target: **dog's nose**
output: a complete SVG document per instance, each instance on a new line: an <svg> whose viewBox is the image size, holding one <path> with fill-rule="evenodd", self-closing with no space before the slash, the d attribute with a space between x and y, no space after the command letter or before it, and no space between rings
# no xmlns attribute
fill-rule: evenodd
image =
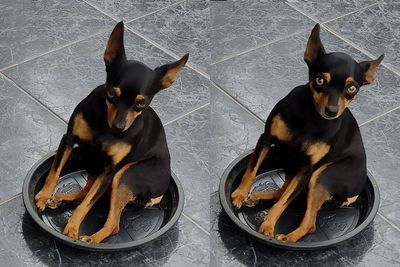
<svg viewBox="0 0 400 267"><path fill-rule="evenodd" d="M120 129L118 130L123 130L125 127L125 123L120 121L114 121L113 124L113 128Z"/></svg>
<svg viewBox="0 0 400 267"><path fill-rule="evenodd" d="M335 117L338 113L338 106L332 106L328 105L325 109L325 114L330 117Z"/></svg>

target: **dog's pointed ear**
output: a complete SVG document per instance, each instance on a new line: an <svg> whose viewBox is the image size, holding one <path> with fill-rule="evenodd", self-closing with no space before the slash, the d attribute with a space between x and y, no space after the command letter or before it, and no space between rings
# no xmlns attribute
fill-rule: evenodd
<svg viewBox="0 0 400 267"><path fill-rule="evenodd" d="M325 54L325 50L320 39L320 25L316 24L313 29L307 43L306 49L304 55L304 59L307 64L309 67L315 63L315 62L319 56Z"/></svg>
<svg viewBox="0 0 400 267"><path fill-rule="evenodd" d="M107 67L113 60L114 60L119 57L125 57L125 50L123 42L124 25L122 21L116 25L111 34L107 43L107 45L104 54L104 60Z"/></svg>
<svg viewBox="0 0 400 267"><path fill-rule="evenodd" d="M374 60L368 61L364 61L359 63L363 73L363 84L370 84L375 80L377 68L384 58L384 54L383 53L380 57Z"/></svg>
<svg viewBox="0 0 400 267"><path fill-rule="evenodd" d="M158 67L154 70L156 73L159 84L162 90L163 89L167 88L170 86L174 83L178 75L185 65L188 60L189 56L189 54L185 54L181 59L175 62L163 65L159 67Z"/></svg>

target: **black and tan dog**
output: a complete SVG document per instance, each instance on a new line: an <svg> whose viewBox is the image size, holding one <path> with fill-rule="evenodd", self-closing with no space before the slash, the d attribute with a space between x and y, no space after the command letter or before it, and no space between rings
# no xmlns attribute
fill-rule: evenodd
<svg viewBox="0 0 400 267"><path fill-rule="evenodd" d="M62 202L75 201L82 201L75 210L64 230L64 234L77 240L80 225L87 213L107 189L111 187L110 211L103 228L91 236L83 236L79 239L89 242L99 243L111 234L118 233L121 213L127 203L132 202L139 206L151 206L159 203L170 183L170 157L163 126L158 116L149 105L155 94L173 83L188 60L188 54L176 62L164 65L153 70L139 62L126 59L123 41L124 24L120 22L115 27L108 41L104 56L107 74L106 83L97 87L83 100L76 107L69 121L67 133L63 136L49 174L43 187L35 197L37 207L43 211L46 207L55 208ZM80 192L52 195L61 171L75 144L79 147L79 153L85 164L89 175L87 184Z"/></svg>
<svg viewBox="0 0 400 267"><path fill-rule="evenodd" d="M262 200L277 200L262 223L259 232L272 238L275 237L274 228L277 221L283 212L297 195L306 189L307 196L307 206L305 215L299 227L289 234L277 234L276 238L280 240L295 242L308 233L316 231L316 215L322 204L329 200L335 200L344 205L348 205L354 202L365 185L366 179L366 156L358 124L347 106L355 97L361 86L372 83L375 78L377 67L383 59L383 55L375 60L358 63L349 56L343 53L326 53L320 39L319 32L320 28L317 23L310 35L304 55L304 59L309 67L309 82L305 85L296 87L273 108L266 122L264 133L261 135L239 186L232 194L232 201L235 208L240 208L243 204L251 206ZM286 175L283 187L273 192L257 192L247 196L259 168L263 161L275 161L285 171Z"/></svg>

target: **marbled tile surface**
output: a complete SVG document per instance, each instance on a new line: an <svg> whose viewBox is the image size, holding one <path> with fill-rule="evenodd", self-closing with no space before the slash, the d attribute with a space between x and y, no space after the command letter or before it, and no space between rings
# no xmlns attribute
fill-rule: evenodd
<svg viewBox="0 0 400 267"><path fill-rule="evenodd" d="M0 206L0 216L2 219L0 223L3 238L0 241L0 257L1 265L6 267L13 266L124 266L209 266L209 236L199 229L189 221L182 216L177 224L161 237L135 250L113 253L88 252L72 248L55 241L41 230L26 212L20 196Z"/></svg>
<svg viewBox="0 0 400 267"><path fill-rule="evenodd" d="M384 64L385 63L400 71L400 57L399 53L400 41L400 32L396 29L400 29L400 2L396 1L387 1L390 3L384 3L355 13L333 21L327 24L328 27L334 30L344 37L377 57L385 52Z"/></svg>
<svg viewBox="0 0 400 267"><path fill-rule="evenodd" d="M136 1L128 0L84 0L108 15L117 20L129 21L146 15L152 13L176 3L180 2L180 0L134 0Z"/></svg>
<svg viewBox="0 0 400 267"><path fill-rule="evenodd" d="M215 62L222 59L255 47L264 44L305 29L312 27L313 22L287 5L282 1L211 1L211 16L210 21L211 35L211 61Z"/></svg>
<svg viewBox="0 0 400 267"><path fill-rule="evenodd" d="M199 223L204 228L209 231L209 224L210 220L209 213L210 177L210 171L207 165L209 158L209 152L210 144L205 141L210 139L210 130L209 126L210 116L210 107L209 105L179 120L167 125L165 128L169 147L171 155L172 167L173 170L180 180L183 186L185 197L185 203L184 212ZM208 89L212 87L209 85Z"/></svg>
<svg viewBox="0 0 400 267"><path fill-rule="evenodd" d="M349 241L342 243L336 247L319 251L288 251L274 248L260 243L251 239L237 228L230 220L228 216L221 210L219 202L218 195L214 194L211 198L211 251L210 266L323 266L398 266L400 263L400 232L396 230L379 216L363 231L357 236Z"/></svg>
<svg viewBox="0 0 400 267"><path fill-rule="evenodd" d="M258 139L264 129L264 124L259 121L239 106L218 89L214 87L210 89L211 101L210 138L209 145L209 165L211 172L211 177L210 181L212 192L218 191L219 181L224 170L234 159L244 152L255 147Z"/></svg>
<svg viewBox="0 0 400 267"><path fill-rule="evenodd" d="M0 35L0 69L43 53L55 48L83 38L91 34L104 30L112 25L113 21L109 18L99 13L86 4L78 0L64 1L66 0L41 0L37 1L23 0L3 0L0 4L0 16L1 20Z"/></svg>
<svg viewBox="0 0 400 267"><path fill-rule="evenodd" d="M57 148L59 141L66 130L66 126L59 120L29 97L18 89L0 74L0 203L21 192L22 184L26 174L33 165L50 150Z"/></svg>
<svg viewBox="0 0 400 267"><path fill-rule="evenodd" d="M211 79L224 88L233 96L264 120L265 120L275 104L294 88L307 82L308 69L303 59L304 51L309 33L304 33L286 39L248 53L211 66L210 71ZM350 104L350 108L360 124L376 116L399 106L400 100L399 90L400 86L400 78L387 69L380 67L377 74L377 80L371 85L363 86L357 96L356 100ZM321 38L327 52L345 52L352 56L358 61L369 60L369 58L335 36L321 29Z"/></svg>
<svg viewBox="0 0 400 267"><path fill-rule="evenodd" d="M28 62L19 65L5 71L6 74L31 94L67 121L75 106L97 86L105 82L105 69L103 57L106 42L110 33L104 33L58 51ZM152 105L164 123L165 123L208 102L208 94L204 79L199 75L184 69L174 85L158 94L153 100ZM152 68L175 60L135 35L125 30L125 45L127 57L143 62Z"/></svg>
<svg viewBox="0 0 400 267"><path fill-rule="evenodd" d="M377 1L371 0L361 0L363 1L355 0L344 0L338 1L322 0L309 0L291 1L289 0L288 3L297 8L306 14L312 17L320 22L324 22L347 14L377 3Z"/></svg>
<svg viewBox="0 0 400 267"><path fill-rule="evenodd" d="M134 21L126 26L133 28L147 37L161 45L165 48L173 52L180 57L187 53L191 54L190 55L188 63L194 65L204 72L207 72L208 65L210 60L209 16L210 12L209 3L203 0L190 0L177 5L172 6L164 10Z"/></svg>
<svg viewBox="0 0 400 267"><path fill-rule="evenodd" d="M400 124L400 110L396 110L382 117L367 124L361 128L363 139L367 154L368 167L377 181L380 189L381 196L380 211L384 215L398 226L400 226L400 197L398 193L400 186L400 146L399 142Z"/></svg>

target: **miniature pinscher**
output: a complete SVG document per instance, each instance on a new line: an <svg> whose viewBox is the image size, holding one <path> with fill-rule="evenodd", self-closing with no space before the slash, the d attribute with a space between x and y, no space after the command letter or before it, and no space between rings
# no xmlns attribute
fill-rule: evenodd
<svg viewBox="0 0 400 267"><path fill-rule="evenodd" d="M260 227L259 232L271 238L276 238L283 241L296 242L308 233L313 233L316 229L316 219L318 211L325 202L330 200L337 201L343 205L349 205L355 201L365 185L367 176L366 161L366 156L358 124L347 106L353 101L361 86L372 83L375 79L377 68L383 59L384 55L375 60L365 61L359 63L347 54L337 52L331 53L326 53L320 39L320 27L318 23L311 32L304 55L304 59L309 69L309 80L307 84L296 87L273 108L266 122L264 132L260 137L248 164L239 186L231 195L234 207L239 208L243 205L252 206L261 200L276 200ZM286 175L284 184L281 188L271 192L258 192L248 195L260 165L269 161L274 161L277 166L283 169ZM275 235L274 229L276 223L285 209L302 191L308 195L305 215L299 227L290 233L286 234L282 233Z"/></svg>
<svg viewBox="0 0 400 267"><path fill-rule="evenodd" d="M123 37L124 29L123 22L119 22L113 30L107 43L104 55L106 70L106 83L97 87L84 99L77 106L73 112L68 124L67 132L62 139L43 188L35 196L37 209L43 210L47 207L55 209L63 202L80 201L64 229L64 234L74 239L78 239L79 226L96 201L110 188L110 208L108 216L103 228L90 236L81 236L79 239L86 242L99 243L112 234L118 233L121 214L125 206L130 202L142 208L159 204L170 183L171 172L170 165L170 157L163 125L155 112L149 105L156 93L172 85L189 58L187 54L178 61L158 67L153 70L140 62L126 59ZM88 172L88 181L84 188L78 192L52 195L63 167L72 152L74 145L78 145L78 152Z"/></svg>

